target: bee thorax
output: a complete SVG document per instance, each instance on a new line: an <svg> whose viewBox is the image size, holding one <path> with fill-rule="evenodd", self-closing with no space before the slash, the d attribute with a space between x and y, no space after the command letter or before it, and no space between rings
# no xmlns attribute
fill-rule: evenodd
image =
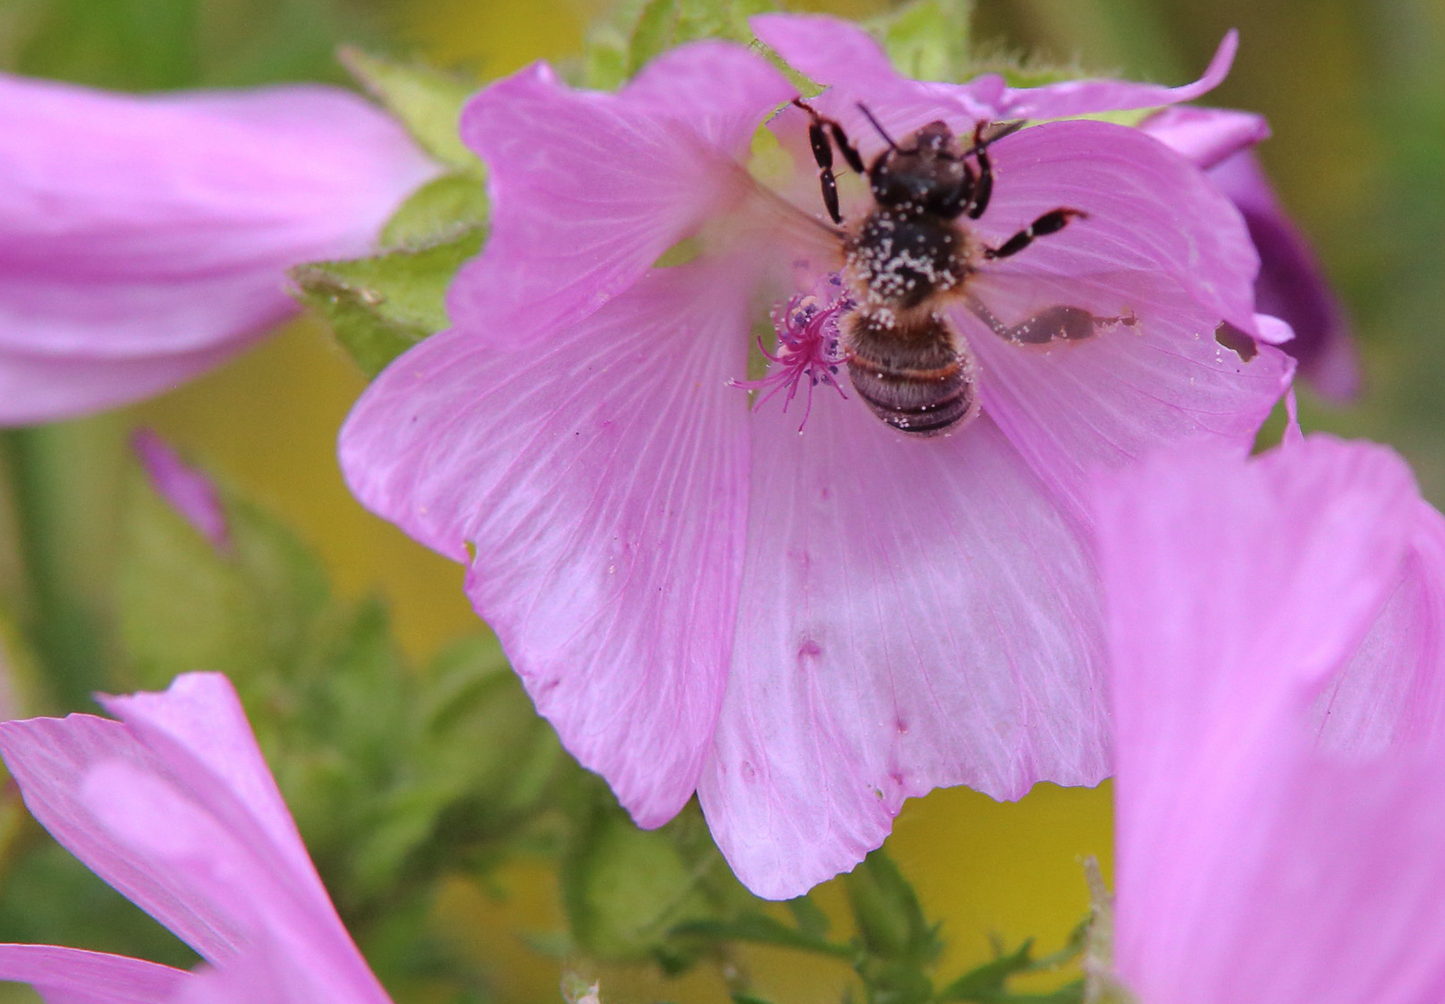
<svg viewBox="0 0 1445 1004"><path fill-rule="evenodd" d="M879 209L867 216L845 249L848 278L857 299L863 303L900 308L906 311L920 306L941 294L960 288L968 272L968 239L963 229L955 221L902 209Z"/></svg>

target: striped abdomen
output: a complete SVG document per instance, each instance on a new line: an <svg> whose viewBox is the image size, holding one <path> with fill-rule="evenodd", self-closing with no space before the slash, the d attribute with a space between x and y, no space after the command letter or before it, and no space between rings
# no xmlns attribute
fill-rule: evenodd
<svg viewBox="0 0 1445 1004"><path fill-rule="evenodd" d="M943 317L928 311L901 318L891 310L856 309L842 324L849 374L856 392L877 416L889 425L911 435L934 436L948 433L975 413L977 406L975 382L976 370L963 341Z"/></svg>

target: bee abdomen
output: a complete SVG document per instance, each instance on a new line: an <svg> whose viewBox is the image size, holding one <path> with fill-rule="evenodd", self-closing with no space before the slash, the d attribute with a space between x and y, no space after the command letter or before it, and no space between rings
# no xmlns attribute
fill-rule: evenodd
<svg viewBox="0 0 1445 1004"><path fill-rule="evenodd" d="M924 321L901 326L861 312L853 316L847 326L848 368L853 388L878 418L900 431L919 436L934 436L946 433L976 411L975 368L965 349L942 319L931 314Z"/></svg>

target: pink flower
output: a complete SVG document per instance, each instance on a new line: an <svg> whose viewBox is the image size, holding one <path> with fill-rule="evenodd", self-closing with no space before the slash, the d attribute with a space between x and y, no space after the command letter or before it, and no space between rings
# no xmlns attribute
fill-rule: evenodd
<svg viewBox="0 0 1445 1004"><path fill-rule="evenodd" d="M409 192L436 172L396 123L360 98L336 88L311 86L153 96L110 94L67 84L0 75L0 425L39 422L86 413L167 390L239 352L297 309L286 292L286 268L310 260L361 255L372 248L382 225Z"/></svg>
<svg viewBox="0 0 1445 1004"><path fill-rule="evenodd" d="M616 95L571 90L541 64L487 88L464 111L462 135L488 164L494 215L490 242L450 289L454 327L400 357L366 392L341 434L341 463L358 498L424 543L468 566L466 592L497 631L537 705L581 763L602 774L641 826L661 825L697 790L716 840L743 881L764 897L790 897L852 865L884 840L904 798L955 783L1014 799L1040 779L1092 785L1108 772L1108 717L1101 690L1102 631L1083 495L1086 469L1125 462L1155 445L1201 434L1242 451L1288 380L1290 363L1267 345L1247 363L1213 339L1221 320L1255 331L1251 289L1256 260L1238 213L1193 167L1141 132L1094 121L1028 127L989 148L997 183L986 213L964 221L980 255L1062 205L1080 215L1006 260L979 260L961 297L939 297L977 399L949 437L906 435L880 421L841 374L830 387L833 326L851 324L856 284L832 283L845 257L825 218L805 111L786 105L797 92L767 61L740 47L712 41L666 53ZM1038 116L1192 96L1223 73L1178 92L1105 81L1013 92L994 79L953 87L901 79L866 34L828 18L769 16L753 21L759 37L831 90L809 104L841 122L870 164L886 144L855 107L861 101L898 143L935 118L962 137L995 113ZM745 390L753 323L771 315L784 329L751 411ZM1029 345L1024 321L1065 304L1094 336ZM748 159L756 128L781 106L769 125L781 149ZM870 201L844 176L844 214L857 222ZM980 317L1021 330L1000 338Z"/></svg>
<svg viewBox="0 0 1445 1004"><path fill-rule="evenodd" d="M100 698L120 722L77 713L64 719L39 718L0 724L0 751L33 815L67 848L96 873L194 948L208 963L190 973L133 959L51 946L0 945L0 979L29 982L48 1000L111 1004L174 1001L238 1004L389 1003L387 996L344 929L312 865L228 680L219 674L196 673L179 676L167 692Z"/></svg>
<svg viewBox="0 0 1445 1004"><path fill-rule="evenodd" d="M1196 108L1169 108L1150 116L1140 127L1194 162L1235 204L1243 216L1262 263L1256 286L1257 309L1285 320L1296 335L1283 346L1298 361L1300 373L1321 394L1340 402L1358 394L1360 378L1357 354L1347 320L1312 249L1282 207L1251 148L1270 134L1264 119L1244 112Z"/></svg>
<svg viewBox="0 0 1445 1004"><path fill-rule="evenodd" d="M1314 436L1250 462L1208 455L1152 462L1105 487L1099 520L1099 546L1109 614L1116 741L1117 894L1115 942L1117 975L1143 1004L1427 1004L1445 997L1445 751L1445 520L1420 499L1406 465L1386 449Z"/></svg>

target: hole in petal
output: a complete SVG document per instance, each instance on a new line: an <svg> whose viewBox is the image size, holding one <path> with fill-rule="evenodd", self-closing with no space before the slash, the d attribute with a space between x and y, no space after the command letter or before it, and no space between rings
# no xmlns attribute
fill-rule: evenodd
<svg viewBox="0 0 1445 1004"><path fill-rule="evenodd" d="M1218 343L1225 348L1236 353L1243 362L1249 362L1258 355L1258 348L1255 341L1251 336L1225 321L1215 330L1215 338Z"/></svg>

